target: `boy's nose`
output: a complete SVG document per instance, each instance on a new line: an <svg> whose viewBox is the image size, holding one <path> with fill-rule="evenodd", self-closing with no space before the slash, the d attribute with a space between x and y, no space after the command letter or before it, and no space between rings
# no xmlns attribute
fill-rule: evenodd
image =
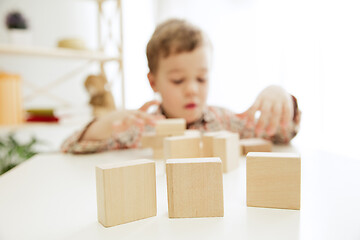
<svg viewBox="0 0 360 240"><path fill-rule="evenodd" d="M189 82L186 86L186 94L189 95L196 95L198 93L199 89L199 87L197 81L193 81Z"/></svg>

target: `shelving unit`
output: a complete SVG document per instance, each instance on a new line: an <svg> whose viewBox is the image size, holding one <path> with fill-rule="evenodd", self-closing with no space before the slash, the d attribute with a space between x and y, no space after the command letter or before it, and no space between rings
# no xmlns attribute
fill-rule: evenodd
<svg viewBox="0 0 360 240"><path fill-rule="evenodd" d="M123 47L122 14L121 0L91 0L96 3L98 8L98 37L98 51L86 50L75 50L63 48L35 46L24 46L5 44L0 44L0 54L17 55L32 57L37 56L35 57L57 58L77 60L87 60L86 64L60 76L45 86L38 86L30 82L26 82L27 84L33 91L29 96L25 96L23 100L26 101L36 98L39 94L46 95L59 102L67 103L67 101L49 93L52 88L66 81L71 77L94 62L98 62L100 66L100 72L106 76L105 64L109 62L118 62L118 71L120 75L121 95L121 107L125 108L125 95L124 91L125 87L124 78L122 53ZM108 18L105 17L105 13L103 7L103 3L112 1L116 3L116 7L113 14ZM114 36L110 29L114 24L118 24L119 32L119 36ZM107 47L112 44L116 50L114 54L107 54ZM108 30L108 31L104 33L103 28ZM104 25L107 25L107 29Z"/></svg>
<svg viewBox="0 0 360 240"><path fill-rule="evenodd" d="M26 55L27 56L52 57L57 58L82 59L89 60L94 60L102 62L115 61L121 61L120 56L109 56L104 53L100 51L80 50L74 50L62 48L53 48L37 46L21 46L6 44L0 44L0 53L3 54Z"/></svg>

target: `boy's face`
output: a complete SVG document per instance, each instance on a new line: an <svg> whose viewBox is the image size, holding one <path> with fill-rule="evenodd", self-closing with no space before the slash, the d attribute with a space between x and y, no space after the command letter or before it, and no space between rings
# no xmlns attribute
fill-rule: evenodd
<svg viewBox="0 0 360 240"><path fill-rule="evenodd" d="M210 62L210 51L209 47L201 46L190 52L184 52L177 54L173 54L165 58L161 58L160 57L156 74L149 73L148 76L150 84L154 91L160 93L162 98L162 105L165 112L170 118L185 118L188 124L197 120L202 116L202 115L206 102L208 90L208 78Z"/></svg>

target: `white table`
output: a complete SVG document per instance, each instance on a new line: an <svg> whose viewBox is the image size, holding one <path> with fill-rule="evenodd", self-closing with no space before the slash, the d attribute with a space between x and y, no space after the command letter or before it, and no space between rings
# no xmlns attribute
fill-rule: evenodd
<svg viewBox="0 0 360 240"><path fill-rule="evenodd" d="M302 162L302 194L301 211L257 208L246 207L245 159L241 159L241 166L236 170L224 175L224 192L225 216L221 218L169 219L167 213L166 181L163 162L157 161L157 216L146 219L105 229L97 220L95 173L94 167L99 164L141 158L150 158L151 149L119 151L80 156L57 154L42 154L38 155L0 177L0 240L45 239L122 239L271 239L360 239L360 162L319 151L301 148ZM298 151L293 147L276 147L276 151Z"/></svg>

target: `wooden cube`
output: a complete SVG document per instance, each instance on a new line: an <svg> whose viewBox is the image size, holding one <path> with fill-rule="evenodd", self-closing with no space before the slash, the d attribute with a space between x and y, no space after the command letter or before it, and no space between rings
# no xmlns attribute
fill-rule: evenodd
<svg viewBox="0 0 360 240"><path fill-rule="evenodd" d="M156 135L164 135L169 136L180 135L184 135L184 134L186 127L186 123L185 119L179 119L181 118L176 119L174 118L175 119L170 119L158 120L155 125Z"/></svg>
<svg viewBox="0 0 360 240"><path fill-rule="evenodd" d="M164 152L163 148L154 148L153 151L153 159L158 160L164 159Z"/></svg>
<svg viewBox="0 0 360 240"><path fill-rule="evenodd" d="M188 135L190 136L177 136L169 137L165 138L164 143L164 157L165 159L176 158L196 158L200 157L201 153L200 148L200 142L201 138L198 136L192 136Z"/></svg>
<svg viewBox="0 0 360 240"><path fill-rule="evenodd" d="M247 139L240 139L239 142L240 154L245 156L250 152L271 152L272 150L272 142L268 140L260 138L249 138Z"/></svg>
<svg viewBox="0 0 360 240"><path fill-rule="evenodd" d="M167 136L163 135L156 135L156 133L151 132L149 133L145 133L142 135L141 142L141 147L144 148L162 149L163 148L163 144L164 138Z"/></svg>
<svg viewBox="0 0 360 240"><path fill-rule="evenodd" d="M136 160L113 164L109 164L96 167L96 182L97 194L98 216L98 220L104 227L109 227L137 220L155 216L157 211L156 200L156 185L155 162L150 160Z"/></svg>
<svg viewBox="0 0 360 240"><path fill-rule="evenodd" d="M184 135L189 136L196 136L201 137L201 132L198 130L192 129L188 129L190 130L185 130Z"/></svg>
<svg viewBox="0 0 360 240"><path fill-rule="evenodd" d="M213 142L213 155L214 157L218 157L222 160L223 172L226 173L239 167L239 147L238 140L239 142L239 137L237 133L233 133L229 132L227 133L223 133L214 137Z"/></svg>
<svg viewBox="0 0 360 240"><path fill-rule="evenodd" d="M185 218L208 217L224 217L224 215L222 169L222 164L220 158L197 158L193 159L189 158L186 159L171 159L166 161L167 188L168 198L168 212L170 218Z"/></svg>
<svg viewBox="0 0 360 240"><path fill-rule="evenodd" d="M202 139L202 152L201 156L204 157L214 157L213 150L213 141L214 137L223 133L230 133L227 131L216 131L212 132L207 132L203 134Z"/></svg>
<svg viewBox="0 0 360 240"><path fill-rule="evenodd" d="M153 132L144 132L141 138L141 147L144 148L162 149L163 147L164 138L166 137L182 135L193 136L197 136L201 137L201 132L198 130L187 130L183 131L178 131L174 132L174 134L169 133L165 135L158 135L157 133Z"/></svg>
<svg viewBox="0 0 360 240"><path fill-rule="evenodd" d="M247 206L272 208L293 209L300 210L301 175L301 162L300 155L295 153L277 153L255 152L249 152L246 158L247 186Z"/></svg>

